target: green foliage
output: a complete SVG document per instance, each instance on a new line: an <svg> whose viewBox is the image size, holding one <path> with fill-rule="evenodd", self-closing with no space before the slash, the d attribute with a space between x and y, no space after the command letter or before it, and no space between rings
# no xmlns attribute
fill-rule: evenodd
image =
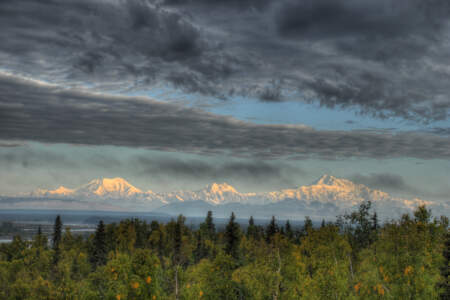
<svg viewBox="0 0 450 300"><path fill-rule="evenodd" d="M149 224L137 219L122 220L119 224L98 224L96 232L86 239L72 233L68 227L62 235L62 220L56 219L50 247L47 246L47 238L39 229L32 241L24 241L17 235L10 244L0 244L0 299L182 299L186 300L211 299L328 299L449 299L449 281L450 239L448 218L432 219L431 212L424 207L419 207L412 216L404 215L400 220L379 224L376 214L370 211L370 203L364 203L356 212L340 218L336 224L324 223L318 228L314 228L311 219L306 218L303 228L295 230L288 221L280 230L274 217L265 229L254 224L254 219L250 218L246 236L242 235L233 213L224 231L217 232L210 212L198 230L187 228L183 215L163 225L155 221Z"/></svg>
<svg viewBox="0 0 450 300"><path fill-rule="evenodd" d="M217 300L224 299L239 299L239 291L238 284L232 280L232 275L237 266L234 258L222 252L216 256L215 260L204 259L186 271L187 277L184 285L181 299L213 299Z"/></svg>
<svg viewBox="0 0 450 300"><path fill-rule="evenodd" d="M339 234L339 229L335 226L329 225L316 230L309 231L308 235L301 240L300 246L296 247L294 254L295 260L298 270L298 288L299 296L306 299L350 299L351 290L349 289L351 277L350 259L351 249L350 245L345 236Z"/></svg>

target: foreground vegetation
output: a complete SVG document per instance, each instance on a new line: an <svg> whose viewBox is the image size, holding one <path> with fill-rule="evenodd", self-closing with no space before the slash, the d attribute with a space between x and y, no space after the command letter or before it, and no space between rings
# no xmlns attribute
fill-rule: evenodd
<svg viewBox="0 0 450 300"><path fill-rule="evenodd" d="M57 217L49 246L46 237L39 231L29 243L16 236L12 243L0 245L0 299L256 299L450 299L449 280L449 256L450 240L447 216L431 219L431 212L422 206L415 211L413 216L405 215L399 220L394 220L379 226L376 214L371 214L370 203L363 203L358 210L349 215L339 217L335 223L322 224L321 228L314 228L308 217L303 227L293 230L288 221L280 227L274 218L267 227L255 226L252 217L246 230L241 229L232 216L224 231L216 231L211 212L197 230L187 228L183 215L165 225L155 222L148 224L137 219L128 219L116 224L105 225L100 221L95 234L86 239L72 234L68 228L63 234L61 219Z"/></svg>

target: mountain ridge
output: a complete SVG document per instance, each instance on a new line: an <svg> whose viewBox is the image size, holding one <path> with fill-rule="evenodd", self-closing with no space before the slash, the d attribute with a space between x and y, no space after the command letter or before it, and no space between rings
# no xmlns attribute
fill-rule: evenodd
<svg viewBox="0 0 450 300"><path fill-rule="evenodd" d="M123 209L159 211L175 214L185 211L194 211L191 206L196 202L197 207L203 207L198 205L199 201L209 205L204 207L216 207L217 212L231 206L251 214L252 208L266 215L268 209L289 215L293 212L306 212L310 214L322 215L327 213L347 211L356 207L364 201L371 201L378 210L382 211L387 215L391 215L393 211L409 211L421 204L434 205L434 203L417 198L411 199L398 198L380 190L372 189L364 185L354 183L348 179L340 178L325 174L311 184L289 189L285 189L269 192L263 192L241 193L232 186L226 183L212 183L199 190L191 191L180 191L159 193L151 191L144 191L134 186L124 179L119 177L94 179L85 184L73 189L61 186L53 190L37 189L25 197L45 200L48 204L52 199L65 200L77 200L89 203L103 204ZM442 207L438 208L446 210L448 206Z"/></svg>

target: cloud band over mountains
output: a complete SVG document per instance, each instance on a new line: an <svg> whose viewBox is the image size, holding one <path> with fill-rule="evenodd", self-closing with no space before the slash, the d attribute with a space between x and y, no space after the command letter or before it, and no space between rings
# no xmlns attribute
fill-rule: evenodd
<svg viewBox="0 0 450 300"><path fill-rule="evenodd" d="M4 74L0 74L0 139L8 142L33 141L47 143L62 143L82 145L107 145L135 147L167 151L176 151L207 154L227 154L238 157L283 158L316 158L334 159L354 157L385 158L408 157L431 159L435 158L450 159L450 139L431 133L372 131L361 130L347 131L316 130L302 125L264 125L241 121L231 117L218 115L179 105L164 103L141 97L114 96L71 89L64 89L60 87Z"/></svg>
<svg viewBox="0 0 450 300"><path fill-rule="evenodd" d="M224 1L188 0L110 0L21 1L5 0L0 2L0 59L5 70L69 86L88 85L99 89L128 90L143 90L171 86L186 92L226 99L237 95L275 102L284 100L317 102L326 107L339 108L352 108L381 118L394 116L419 122L430 122L447 119L450 112L450 58L449 19L450 5L447 0L243 0Z"/></svg>

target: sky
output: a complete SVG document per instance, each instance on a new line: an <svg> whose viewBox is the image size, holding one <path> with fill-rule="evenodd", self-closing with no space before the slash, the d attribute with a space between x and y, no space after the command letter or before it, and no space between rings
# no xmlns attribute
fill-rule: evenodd
<svg viewBox="0 0 450 300"><path fill-rule="evenodd" d="M443 202L448 201L450 193L450 22L450 2L443 0L109 0L20 1L3 0L0 4L0 163L0 195L13 195L41 188L74 187L99 177L122 177L143 190L165 191L200 188L212 182L227 182L241 191L269 191L309 184L324 174L346 178L396 195Z"/></svg>

